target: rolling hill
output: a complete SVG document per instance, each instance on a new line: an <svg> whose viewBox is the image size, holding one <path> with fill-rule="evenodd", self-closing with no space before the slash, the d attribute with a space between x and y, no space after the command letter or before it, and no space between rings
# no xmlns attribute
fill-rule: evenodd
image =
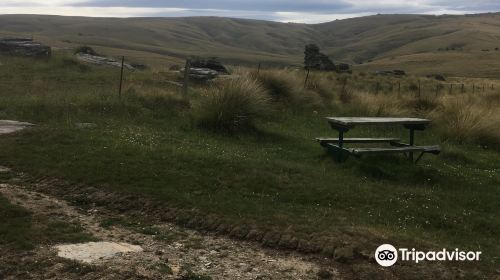
<svg viewBox="0 0 500 280"><path fill-rule="evenodd" d="M240 19L208 17L174 18L96 18L26 15L0 15L0 36L33 36L38 40L49 44L56 49L72 48L84 44L92 45L100 52L110 55L126 55L129 59L161 67L166 65L180 63L187 55L217 56L230 63L236 64L255 65L259 62L271 65L301 65L303 58L303 46L309 43L316 43L335 61L351 63L361 70L403 69L415 74L441 73L447 75L487 77L500 77L500 13L458 16L398 15L380 15L336 21L313 25Z"/></svg>

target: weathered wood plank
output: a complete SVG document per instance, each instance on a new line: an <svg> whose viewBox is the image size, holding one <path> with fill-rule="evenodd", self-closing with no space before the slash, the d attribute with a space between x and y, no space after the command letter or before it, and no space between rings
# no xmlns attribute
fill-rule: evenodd
<svg viewBox="0 0 500 280"><path fill-rule="evenodd" d="M400 147L378 148L352 148L351 150L352 154L356 155L369 154L379 154L394 153L417 152L435 153L436 154L440 152L440 147L438 146L410 146L406 147Z"/></svg>
<svg viewBox="0 0 500 280"><path fill-rule="evenodd" d="M369 125L390 124L416 125L427 125L431 123L431 121L427 119L415 118L392 118L370 117L328 117L327 119L330 124L335 125L347 127L352 127L356 125Z"/></svg>
<svg viewBox="0 0 500 280"><path fill-rule="evenodd" d="M385 143L398 142L401 140L398 138L344 138L343 141L345 143ZM338 143L340 139L336 138L316 138L316 142L317 141L321 143Z"/></svg>

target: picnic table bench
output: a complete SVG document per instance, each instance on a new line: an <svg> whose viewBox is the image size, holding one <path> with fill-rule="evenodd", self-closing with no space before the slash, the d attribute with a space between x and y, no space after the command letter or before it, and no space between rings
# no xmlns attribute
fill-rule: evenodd
<svg viewBox="0 0 500 280"><path fill-rule="evenodd" d="M317 141L324 147L333 152L336 157L339 161L345 161L350 155L358 157L367 154L377 154L400 153L407 155L410 160L416 163L421 159L424 154L428 153L437 155L441 151L440 146L436 145L428 146L415 146L415 131L423 131L430 125L431 121L426 119L414 118L400 118L360 117L329 117L327 119L331 127L339 133L338 138L316 138ZM409 130L409 143L404 143L398 138L344 138L344 134L355 127L361 125L402 125ZM385 143L391 145L388 147L346 148L344 144L352 143L360 143L364 144L369 143ZM414 160L414 153L420 153L416 160Z"/></svg>

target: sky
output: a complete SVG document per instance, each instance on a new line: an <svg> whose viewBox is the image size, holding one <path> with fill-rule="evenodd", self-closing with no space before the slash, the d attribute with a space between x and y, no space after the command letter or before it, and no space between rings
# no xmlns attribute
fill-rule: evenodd
<svg viewBox="0 0 500 280"><path fill-rule="evenodd" d="M170 17L193 16L215 16L259 19L286 22L315 23L378 14L392 14L396 13L415 14L462 14L492 12L500 12L500 0L407 0L403 1L391 0L375 0L371 1L361 0L251 0L0 0L0 14L44 14L74 16L112 17Z"/></svg>

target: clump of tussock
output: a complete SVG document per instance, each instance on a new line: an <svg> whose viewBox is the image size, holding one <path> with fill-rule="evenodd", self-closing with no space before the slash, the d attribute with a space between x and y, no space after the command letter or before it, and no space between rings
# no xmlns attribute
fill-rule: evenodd
<svg viewBox="0 0 500 280"><path fill-rule="evenodd" d="M349 112L352 114L360 116L385 117L395 117L407 115L408 111L400 100L391 95L379 94L378 95L366 92L361 92L357 91L355 92L349 92L348 94L350 99L348 103L342 101Z"/></svg>
<svg viewBox="0 0 500 280"><path fill-rule="evenodd" d="M403 101L404 102L403 106L407 108L409 110L419 115L425 115L432 111L437 109L442 106L441 100L438 97L425 95L426 96L421 96L413 98L408 98Z"/></svg>
<svg viewBox="0 0 500 280"><path fill-rule="evenodd" d="M458 97L448 97L444 99L442 107L437 110L433 111L430 115L433 119L443 139L459 143L477 143L481 145L489 146L500 147L500 112L497 108L489 106L480 100L465 96Z"/></svg>
<svg viewBox="0 0 500 280"><path fill-rule="evenodd" d="M253 128L256 120L268 116L271 112L270 99L267 92L259 83L252 79L240 77L238 78L225 81L207 90L200 103L195 107L194 114L195 119L198 125L205 128L221 131L232 131L243 130Z"/></svg>
<svg viewBox="0 0 500 280"><path fill-rule="evenodd" d="M333 101L334 97L333 87L332 86L332 82L327 79L329 78L322 76L314 75L310 77L306 86L306 89L311 91L317 93L322 100L325 104L329 104Z"/></svg>
<svg viewBox="0 0 500 280"><path fill-rule="evenodd" d="M323 103L319 94L311 89L304 88L304 77L303 77L297 73L292 73L285 71L268 70L266 71L262 71L258 74L254 73L252 75L266 90L270 95L273 101L295 109L317 108L322 107Z"/></svg>

